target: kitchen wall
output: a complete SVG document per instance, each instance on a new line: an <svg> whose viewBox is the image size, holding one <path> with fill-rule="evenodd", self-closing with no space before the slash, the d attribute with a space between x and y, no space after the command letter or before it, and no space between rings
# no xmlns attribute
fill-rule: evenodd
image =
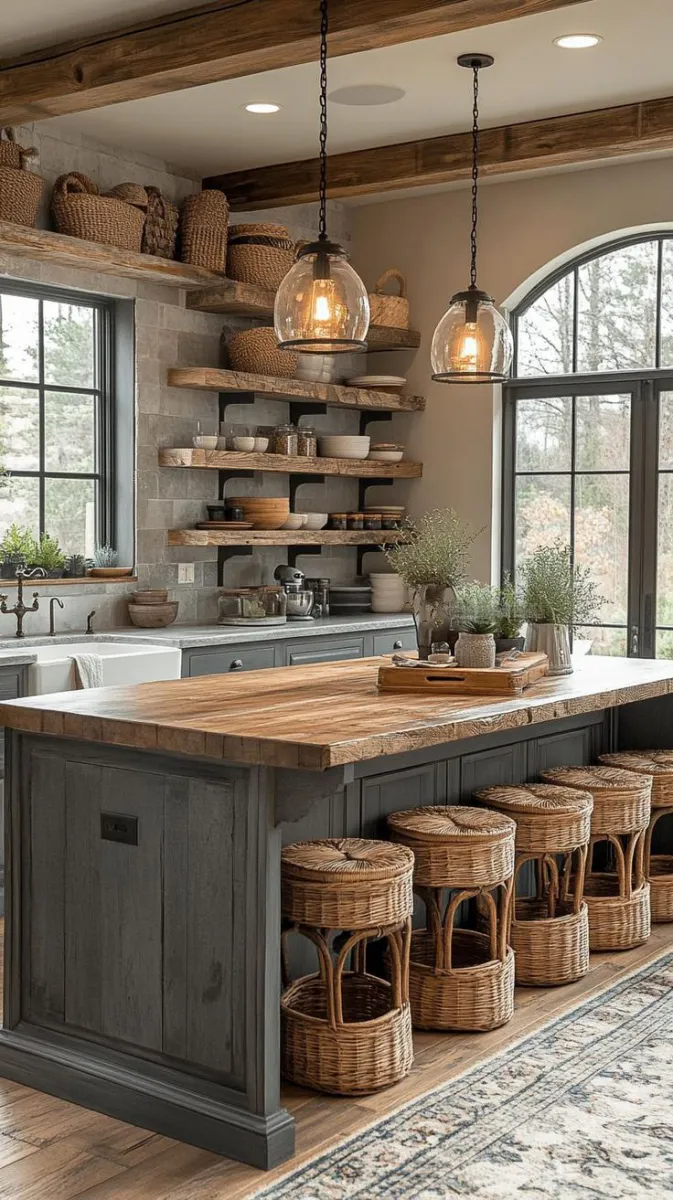
<svg viewBox="0 0 673 1200"><path fill-rule="evenodd" d="M59 629L80 629L89 610L97 608L96 627L100 629L127 623L125 594L136 586L168 586L172 597L180 600L179 621L210 620L216 616L217 576L216 550L169 549L166 545L166 529L191 526L205 516L204 503L217 499L218 473L158 469L156 452L160 446L190 445L197 419L215 433L218 413L218 396L167 388L166 370L173 365L219 366L222 361L221 334L251 323L187 311L179 289L65 268L0 253L0 278L16 278L135 300L137 449L137 519L136 562L139 585L52 585L41 589L42 612L26 620L26 629L44 632L49 595L59 595L66 609L57 613ZM47 123L17 129L17 139L24 145L35 145L41 155L35 166L51 185L59 174L73 169L93 177L103 190L126 179L159 187L176 202L199 187L198 183L149 158L127 157L124 152L76 135L54 138ZM321 510L352 508L356 504L357 482L328 479L324 485L306 485L299 495L298 506ZM271 580L274 565L286 558L285 550L270 548L250 556L232 559L226 566L226 582L231 585ZM287 224L296 238L312 236L318 223L315 204L265 214ZM287 418L287 405L259 400L254 411L241 405L229 411L227 421L241 420L263 424ZM287 482L283 476L259 476L255 479L228 482L228 493L286 494ZM354 551L341 551L320 560L320 572L344 579L354 574ZM351 242L350 211L339 205L330 205L331 232L347 245ZM316 426L337 432L357 430L357 416L333 412L315 420ZM179 562L194 562L194 583L177 585ZM318 558L306 557L300 563L308 573L317 569ZM13 631L8 617L0 622L0 638ZM236 214L236 221L259 219L255 214ZM48 224L46 208L39 223Z"/></svg>
<svg viewBox="0 0 673 1200"><path fill-rule="evenodd" d="M452 505L481 532L473 550L472 569L479 578L496 578L499 531L500 389L432 383L429 358L433 330L453 292L465 286L468 280L469 226L469 191L462 189L388 200L355 208L353 216L354 256L364 277L370 280L388 266L400 267L408 279L412 324L422 332L422 347L407 360L410 389L428 397L426 414L406 424L408 454L424 463L424 479L407 487L410 509L415 514L433 507ZM536 273L545 273L554 260L595 239L650 225L659 228L673 228L673 158L661 156L655 159L606 164L590 169L558 172L486 184L481 191L479 233L479 285L494 295L497 303L518 302ZM403 359L401 354L393 359L398 369Z"/></svg>

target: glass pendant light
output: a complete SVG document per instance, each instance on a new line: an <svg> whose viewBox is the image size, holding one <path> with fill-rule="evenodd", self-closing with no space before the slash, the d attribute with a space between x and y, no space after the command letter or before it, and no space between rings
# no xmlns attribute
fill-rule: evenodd
<svg viewBox="0 0 673 1200"><path fill-rule="evenodd" d="M321 0L320 67L320 173L319 196L319 235L316 241L306 244L298 251L296 261L281 283L276 295L274 311L274 327L280 348L309 353L335 353L365 350L370 313L367 291L361 279L349 264L346 252L339 244L328 239L326 224L327 160L327 62L328 0Z"/></svg>
<svg viewBox="0 0 673 1200"><path fill-rule="evenodd" d="M476 280L479 164L479 117L478 104L479 70L492 65L494 60L490 55L469 54L458 57L458 65L473 70L472 186L471 266L469 287L452 295L449 307L434 331L431 349L432 378L439 382L483 383L504 381L508 376L513 358L513 339L506 320L496 307L492 297L478 288Z"/></svg>

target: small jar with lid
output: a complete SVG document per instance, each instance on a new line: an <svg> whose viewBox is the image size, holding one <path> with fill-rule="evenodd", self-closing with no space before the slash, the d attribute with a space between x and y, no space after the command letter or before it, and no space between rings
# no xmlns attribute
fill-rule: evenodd
<svg viewBox="0 0 673 1200"><path fill-rule="evenodd" d="M362 531L364 528L364 517L362 513L359 512L347 513L347 528L352 531Z"/></svg>
<svg viewBox="0 0 673 1200"><path fill-rule="evenodd" d="M366 512L363 517L364 529L371 531L380 531L382 528L382 518L381 514Z"/></svg>
<svg viewBox="0 0 673 1200"><path fill-rule="evenodd" d="M296 428L290 424L282 424L275 427L272 442L272 452L276 454L296 457L298 454L298 436Z"/></svg>
<svg viewBox="0 0 673 1200"><path fill-rule="evenodd" d="M333 530L345 531L348 527L347 522L347 513L329 513L329 527Z"/></svg>
<svg viewBox="0 0 673 1200"><path fill-rule="evenodd" d="M387 530L396 530L400 528L398 517L383 514L381 520L382 529Z"/></svg>
<svg viewBox="0 0 673 1200"><path fill-rule="evenodd" d="M317 435L315 431L312 427L304 426L299 426L297 430L298 444L298 455L301 457L309 457L313 458L317 457L318 449Z"/></svg>

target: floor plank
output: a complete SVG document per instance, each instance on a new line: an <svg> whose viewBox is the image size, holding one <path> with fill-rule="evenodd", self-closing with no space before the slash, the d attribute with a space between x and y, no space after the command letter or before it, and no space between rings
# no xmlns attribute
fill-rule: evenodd
<svg viewBox="0 0 673 1200"><path fill-rule="evenodd" d="M415 1062L411 1075L399 1085L380 1094L352 1101L321 1096L301 1089L285 1087L282 1099L297 1121L297 1154L292 1163L267 1174L135 1127L0 1079L0 1200L135 1200L247 1200L261 1185L270 1182L409 1101L509 1047L561 1013L566 1012L666 952L673 951L673 926L655 926L648 944L623 954L592 956L589 974L575 984L559 989L518 989L515 1016L505 1028L481 1035L418 1034L415 1038Z"/></svg>

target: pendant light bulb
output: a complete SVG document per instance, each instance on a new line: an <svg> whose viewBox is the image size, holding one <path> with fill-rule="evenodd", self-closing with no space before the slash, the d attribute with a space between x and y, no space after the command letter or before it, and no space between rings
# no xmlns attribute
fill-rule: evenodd
<svg viewBox="0 0 673 1200"><path fill-rule="evenodd" d="M296 260L277 291L274 308L274 326L279 348L304 353L336 353L366 350L366 339L370 318L369 300L365 285L349 263L345 250L337 243L329 240L326 227L327 179L327 62L328 0L321 0L320 71L320 173L319 196L319 235L317 240L303 246L297 253Z"/></svg>
<svg viewBox="0 0 673 1200"><path fill-rule="evenodd" d="M476 284L479 162L478 87L478 74L480 69L492 65L494 59L487 55L469 54L458 58L458 64L473 71L473 119L472 210L470 286L452 297L447 311L441 319L434 333L431 348L431 363L434 380L442 382L465 382L476 383L504 381L508 377L513 357L513 339L507 322L495 305L492 297L478 288Z"/></svg>

